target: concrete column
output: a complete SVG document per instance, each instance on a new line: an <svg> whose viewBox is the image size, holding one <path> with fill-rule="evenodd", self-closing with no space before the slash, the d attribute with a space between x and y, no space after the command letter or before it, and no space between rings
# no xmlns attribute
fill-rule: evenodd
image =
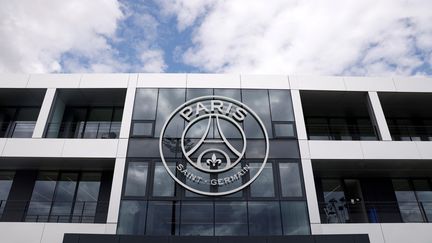
<svg viewBox="0 0 432 243"><path fill-rule="evenodd" d="M121 198L123 179L125 169L126 159L127 158L117 158L115 162L111 191L108 211L107 220L107 224L116 224L118 220Z"/></svg>
<svg viewBox="0 0 432 243"><path fill-rule="evenodd" d="M129 87L128 85L124 106L120 134L120 138L129 138L132 117L134 104L138 74L131 74L129 78Z"/></svg>
<svg viewBox="0 0 432 243"><path fill-rule="evenodd" d="M369 100L368 98L369 107L371 111L371 117L374 121L376 126L377 126L380 138L384 141L390 141L392 140L391 136L386 120L380 101L377 92L369 91L368 94Z"/></svg>
<svg viewBox="0 0 432 243"><path fill-rule="evenodd" d="M307 136L306 129L303 112L300 94L300 90L291 90L291 95L293 108L297 133L297 138L300 140L307 140Z"/></svg>
<svg viewBox="0 0 432 243"><path fill-rule="evenodd" d="M44 134L45 125L47 124L51 108L54 104L56 92L56 88L48 88L45 95L39 114L36 123L33 133L32 138L42 138Z"/></svg>

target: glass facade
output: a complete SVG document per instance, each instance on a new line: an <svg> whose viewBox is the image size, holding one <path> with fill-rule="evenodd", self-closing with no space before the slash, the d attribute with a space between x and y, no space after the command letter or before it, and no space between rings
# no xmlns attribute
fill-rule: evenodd
<svg viewBox="0 0 432 243"><path fill-rule="evenodd" d="M290 90L250 90L228 89L137 89L134 108L130 142L129 142L118 228L118 234L158 235L221 236L276 235L310 234L308 216L301 167L290 94ZM270 149L267 163L261 173L251 185L240 191L224 196L203 196L187 190L172 179L161 161L159 150L159 138L162 127L172 112L179 106L191 99L209 95L222 96L238 100L252 109L263 122L269 137ZM247 147L243 159L234 169L240 169L247 165L251 172L242 179L229 184L223 189L228 191L241 185L259 170L265 147L259 127L247 116L240 124L247 137ZM173 174L179 173L176 167L185 160L182 153L179 141L186 124L184 120L175 118L168 124L163 141L163 148L168 166ZM241 133L227 122L220 122L220 126L226 136L236 147L241 138ZM193 131L188 132L187 138L192 145L203 131L205 125L198 122ZM220 139L220 134L215 124L210 124L208 136L214 139ZM196 186L203 191L222 190L206 184ZM199 176L204 173L189 165L188 170ZM215 179L223 178L229 174L225 172L216 175ZM193 181L185 179L185 184L192 185Z"/></svg>

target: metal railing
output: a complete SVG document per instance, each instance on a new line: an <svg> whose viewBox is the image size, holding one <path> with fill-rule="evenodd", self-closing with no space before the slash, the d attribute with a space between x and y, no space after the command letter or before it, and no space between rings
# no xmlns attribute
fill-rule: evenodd
<svg viewBox="0 0 432 243"><path fill-rule="evenodd" d="M432 141L432 125L388 125L393 140L400 141Z"/></svg>
<svg viewBox="0 0 432 243"><path fill-rule="evenodd" d="M27 222L50 222L79 223L95 223L96 216L98 208L108 208L108 202L102 201L24 201L10 200L6 201L0 201L0 221L10 221L10 214L16 221ZM20 215L20 217L16 219L15 215ZM8 219L3 219L6 215Z"/></svg>
<svg viewBox="0 0 432 243"><path fill-rule="evenodd" d="M0 122L0 137L25 138L31 138L33 133L36 122L37 121L10 121L8 122Z"/></svg>
<svg viewBox="0 0 432 243"><path fill-rule="evenodd" d="M369 201L352 203L350 202L344 202L334 201L336 202L322 203L319 204L322 223L397 223L432 222L432 201L424 201L420 202L414 201L399 202L393 201L383 201L373 202Z"/></svg>
<svg viewBox="0 0 432 243"><path fill-rule="evenodd" d="M49 123L47 127L46 134L46 138L94 138L111 139L119 137L121 122L106 122L102 121L98 122L88 121L83 121L81 122L71 122L53 123Z"/></svg>
<svg viewBox="0 0 432 243"><path fill-rule="evenodd" d="M307 133L310 140L378 140L378 132L377 128L373 125L358 125L336 124L306 124Z"/></svg>

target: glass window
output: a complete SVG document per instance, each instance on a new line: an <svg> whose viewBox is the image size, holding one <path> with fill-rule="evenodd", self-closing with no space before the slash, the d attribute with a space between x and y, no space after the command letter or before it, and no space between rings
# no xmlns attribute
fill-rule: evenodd
<svg viewBox="0 0 432 243"><path fill-rule="evenodd" d="M171 177L166 170L165 166L161 162L157 163L156 163L154 172L153 189L153 196L156 197L173 197L175 194L175 183L173 179ZM174 174L175 172L175 163L168 163L168 165L170 169Z"/></svg>
<svg viewBox="0 0 432 243"><path fill-rule="evenodd" d="M13 130L11 136L11 137L16 138L31 138L34 130L35 124L35 122L24 121L17 121L13 123Z"/></svg>
<svg viewBox="0 0 432 243"><path fill-rule="evenodd" d="M294 117L293 112L290 91L288 90L269 90L270 103L272 120L275 121L294 121Z"/></svg>
<svg viewBox="0 0 432 243"><path fill-rule="evenodd" d="M271 163L266 163L265 167L261 173L254 182L250 185L250 190L252 198L253 197L274 197L275 195L273 175L273 168ZM251 177L257 174L262 164L260 163L251 163L249 164L250 170L250 175Z"/></svg>
<svg viewBox="0 0 432 243"><path fill-rule="evenodd" d="M278 122L280 123L273 123L274 132L274 136L280 138L290 138L295 137L294 124L292 123L282 123Z"/></svg>
<svg viewBox="0 0 432 243"><path fill-rule="evenodd" d="M214 89L214 95L219 96L227 97L230 98L234 99L238 101L241 101L241 94L240 89Z"/></svg>
<svg viewBox="0 0 432 243"><path fill-rule="evenodd" d="M413 180L413 184L415 189L418 200L423 209L424 212L427 219L427 223L432 221L432 193L431 186L428 179L417 179L417 180Z"/></svg>
<svg viewBox="0 0 432 243"><path fill-rule="evenodd" d="M135 201L123 200L121 204L120 210L119 221L117 232L117 234L126 234L143 235L145 231L145 227L146 213L147 202L143 201Z"/></svg>
<svg viewBox="0 0 432 243"><path fill-rule="evenodd" d="M247 202L215 202L215 236L240 235L248 235L247 210Z"/></svg>
<svg viewBox="0 0 432 243"><path fill-rule="evenodd" d="M134 107L133 112L133 120L155 120L156 114L157 99L158 91L157 89L137 89L136 92Z"/></svg>
<svg viewBox="0 0 432 243"><path fill-rule="evenodd" d="M252 201L248 202L249 224L249 235L282 235L281 214L279 202L270 202L272 201L265 202L259 202Z"/></svg>
<svg viewBox="0 0 432 243"><path fill-rule="evenodd" d="M153 131L154 123L150 121L135 121L133 122L132 131L132 136L138 136L149 137L153 137Z"/></svg>
<svg viewBox="0 0 432 243"><path fill-rule="evenodd" d="M185 89L159 89L159 95L158 102L156 123L155 132L155 136L159 137L162 127L165 123L170 114L179 106L185 102ZM169 125L166 129L165 133L165 137L170 137L177 138L181 137L181 133L183 132L184 126L184 120L180 116L176 116L169 124Z"/></svg>
<svg viewBox="0 0 432 243"><path fill-rule="evenodd" d="M299 167L297 163L279 163L279 167L281 186L281 193L283 197L301 197L302 195L301 179L300 178Z"/></svg>
<svg viewBox="0 0 432 243"><path fill-rule="evenodd" d="M423 218L416 198L415 193L408 179L393 179L393 186L398 203L401 215L404 222L422 222Z"/></svg>
<svg viewBox="0 0 432 243"><path fill-rule="evenodd" d="M345 206L346 201L343 187L341 181L336 179L322 179L323 196L325 204L323 208L325 215L325 221L328 223L345 223L349 218L349 214Z"/></svg>
<svg viewBox="0 0 432 243"><path fill-rule="evenodd" d="M90 223L94 222L94 219L98 202L99 193L101 181L101 173L97 172L92 173L88 172L86 173L82 173L80 181L79 181L75 204L74 205L74 211L73 215L72 222L90 222Z"/></svg>
<svg viewBox="0 0 432 243"><path fill-rule="evenodd" d="M39 172L32 194L31 199L27 213L26 217L26 221L31 221L44 222L48 221L48 217L50 212L52 202L57 181L58 173L56 172Z"/></svg>
<svg viewBox="0 0 432 243"><path fill-rule="evenodd" d="M269 99L267 90L242 90L242 95L243 103L250 107L259 117L262 121L267 130L267 132L270 138L272 137L272 132L271 130L272 126L271 122L270 113ZM248 138L262 138L263 136L262 131L261 133L261 128L252 116L248 114L244 121L244 130L247 135L248 133Z"/></svg>
<svg viewBox="0 0 432 243"><path fill-rule="evenodd" d="M188 101L195 98L203 96L206 96L213 95L213 89L201 89L197 88L199 89L187 89L187 96L186 100Z"/></svg>
<svg viewBox="0 0 432 243"><path fill-rule="evenodd" d="M129 162L128 164L128 168L126 182L125 191L124 195L127 196L145 196L146 194L147 177L148 173L148 163L146 162Z"/></svg>
<svg viewBox="0 0 432 243"><path fill-rule="evenodd" d="M281 202L282 220L284 235L305 235L310 234L310 231L307 211L305 202L285 201L286 202Z"/></svg>
<svg viewBox="0 0 432 243"><path fill-rule="evenodd" d="M146 225L146 235L178 235L178 226L177 228L180 213L178 203L174 202L162 201L149 201L148 204L148 209Z"/></svg>
<svg viewBox="0 0 432 243"><path fill-rule="evenodd" d="M78 173L62 173L58 182L57 183L54 195L54 201L51 210L49 221L52 222L69 222L73 203L75 194L75 190L77 185Z"/></svg>
<svg viewBox="0 0 432 243"><path fill-rule="evenodd" d="M210 236L214 235L214 229L213 225L214 217L213 207L213 203L209 202L189 202L183 201L181 208L181 220L180 235L206 236Z"/></svg>
<svg viewBox="0 0 432 243"><path fill-rule="evenodd" d="M9 172L4 171L0 172L0 217L5 207L12 184L14 176L14 172Z"/></svg>

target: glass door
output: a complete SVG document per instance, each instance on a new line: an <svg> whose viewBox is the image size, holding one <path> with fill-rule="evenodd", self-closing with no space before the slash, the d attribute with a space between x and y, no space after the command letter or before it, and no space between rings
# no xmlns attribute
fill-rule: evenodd
<svg viewBox="0 0 432 243"><path fill-rule="evenodd" d="M347 206L350 217L350 222L357 223L367 223L368 221L367 213L366 211L362 193L360 183L358 179L345 179L344 182L345 189L346 201Z"/></svg>

